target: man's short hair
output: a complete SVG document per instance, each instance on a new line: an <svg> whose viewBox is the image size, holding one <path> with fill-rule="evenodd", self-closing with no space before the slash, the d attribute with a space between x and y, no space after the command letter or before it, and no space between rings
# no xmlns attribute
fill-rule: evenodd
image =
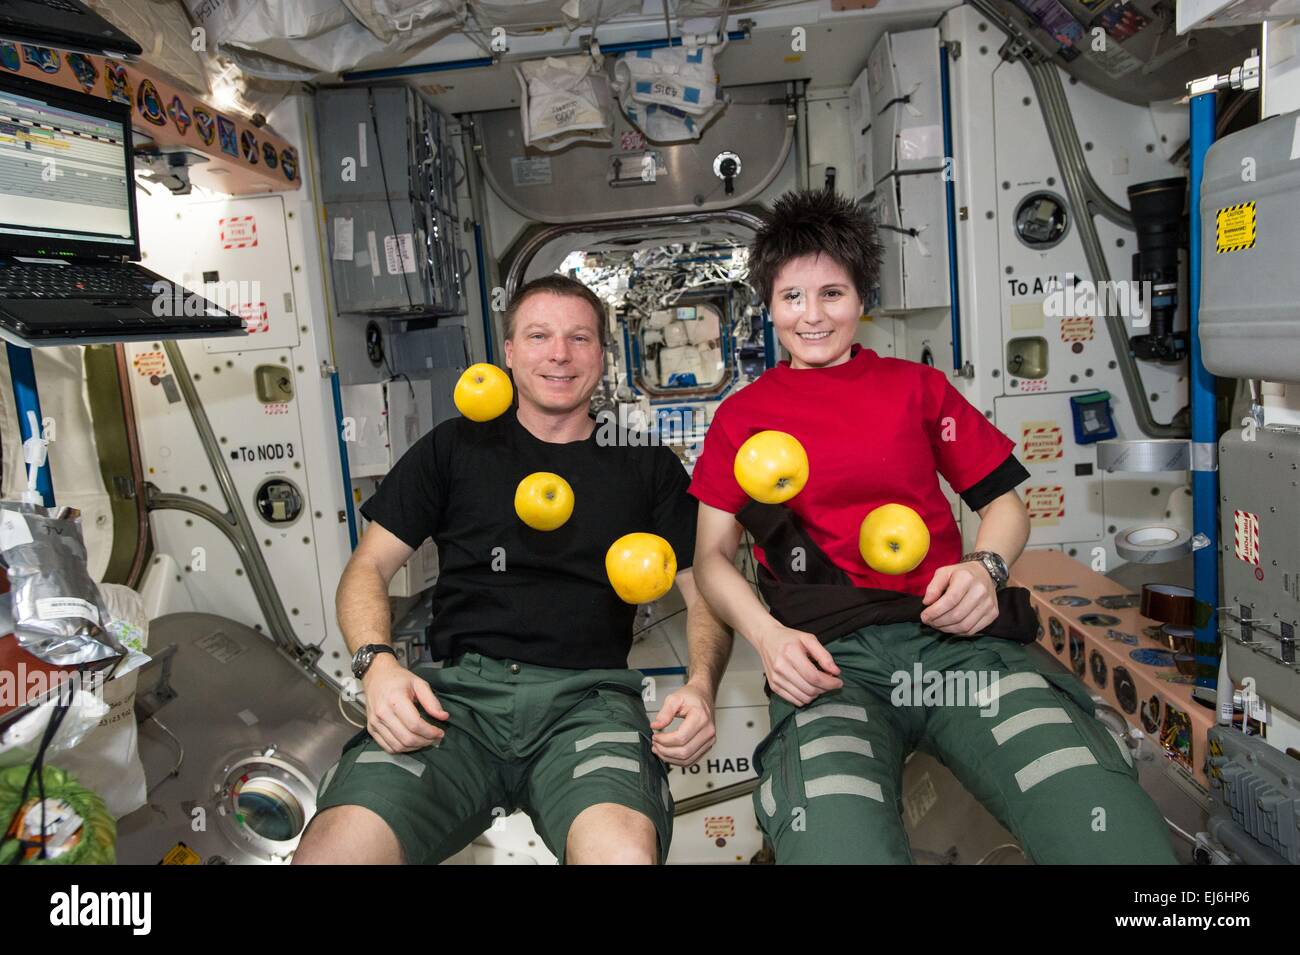
<svg viewBox="0 0 1300 955"><path fill-rule="evenodd" d="M827 256L848 272L859 297L865 302L869 291L878 283L882 247L870 215L853 201L830 190L789 191L778 198L752 243L749 262L749 282L761 296L761 301L770 308L777 276L788 261L805 256L819 254Z"/></svg>
<svg viewBox="0 0 1300 955"><path fill-rule="evenodd" d="M557 273L543 276L526 283L517 290L505 312L504 323L504 338L509 339L513 338L516 316L523 303L532 295L545 292L582 299L591 307L596 321L599 341L602 349L608 346L608 333L605 304L590 288L576 279Z"/></svg>

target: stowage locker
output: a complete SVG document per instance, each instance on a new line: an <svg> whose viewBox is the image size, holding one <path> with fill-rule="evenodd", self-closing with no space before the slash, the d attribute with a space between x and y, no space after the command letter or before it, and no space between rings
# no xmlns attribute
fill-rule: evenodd
<svg viewBox="0 0 1300 955"><path fill-rule="evenodd" d="M316 107L321 127L322 183L335 294L340 313L382 313L412 315L453 315L464 311L462 276L465 262L456 233L458 218L455 197L455 153L449 137L449 122L418 94L407 87L366 87L321 90Z"/></svg>

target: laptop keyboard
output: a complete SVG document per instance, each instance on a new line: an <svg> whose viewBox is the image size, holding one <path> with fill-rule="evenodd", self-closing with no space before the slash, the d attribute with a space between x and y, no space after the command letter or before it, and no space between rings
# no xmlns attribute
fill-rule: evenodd
<svg viewBox="0 0 1300 955"><path fill-rule="evenodd" d="M154 286L157 279L146 273L121 265L104 266L88 264L46 265L14 262L0 266L0 298L19 299L57 299L61 298L151 300L157 295ZM160 291L164 295L173 294L171 283L166 283L166 289Z"/></svg>
<svg viewBox="0 0 1300 955"><path fill-rule="evenodd" d="M37 0L40 4L52 9L70 13L83 14L83 10L65 0Z"/></svg>

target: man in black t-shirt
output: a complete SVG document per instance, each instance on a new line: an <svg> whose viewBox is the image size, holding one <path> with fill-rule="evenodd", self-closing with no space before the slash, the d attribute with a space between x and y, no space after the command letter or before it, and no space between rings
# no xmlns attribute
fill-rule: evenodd
<svg viewBox="0 0 1300 955"><path fill-rule="evenodd" d="M316 816L303 838L294 862L438 862L457 852L498 818L523 808L554 855L569 862L652 862L666 857L672 830L672 802L662 761L690 766L712 745L714 696L731 648L731 636L697 594L691 571L697 510L684 468L670 448L604 441L587 408L604 370L605 310L599 299L581 283L555 274L521 287L505 316L505 359L513 374L518 404L487 423L458 418L443 422L409 449L361 511L371 523L339 582L338 617L365 691L368 724L322 781ZM605 555L613 541L630 532L653 532L671 543L678 563L677 584L686 602L690 661L688 682L665 699L653 725L644 714L641 674L627 668L635 608L617 597L605 573ZM430 536L438 546L440 574L434 595L433 652L445 666L408 672L391 653L388 585L393 575ZM536 471L557 473L571 485L575 503L569 520L553 531L534 531L514 513L518 482Z"/></svg>

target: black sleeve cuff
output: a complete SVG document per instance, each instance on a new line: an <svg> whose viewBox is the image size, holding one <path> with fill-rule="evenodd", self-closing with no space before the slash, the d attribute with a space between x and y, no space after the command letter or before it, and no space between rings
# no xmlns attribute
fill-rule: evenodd
<svg viewBox="0 0 1300 955"><path fill-rule="evenodd" d="M1029 473L1012 452L995 470L959 495L972 511L977 511L1030 477Z"/></svg>

